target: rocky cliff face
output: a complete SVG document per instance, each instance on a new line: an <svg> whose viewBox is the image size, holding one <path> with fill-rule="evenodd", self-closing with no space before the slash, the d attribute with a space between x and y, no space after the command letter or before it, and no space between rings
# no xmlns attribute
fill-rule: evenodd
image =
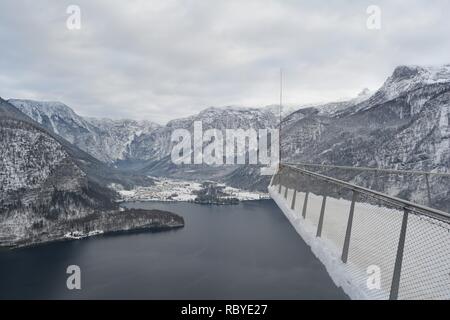
<svg viewBox="0 0 450 320"><path fill-rule="evenodd" d="M128 150L131 143L142 134L148 133L158 128L158 125L149 121L119 120L88 118L81 117L65 104L58 102L50 102L27 100L11 99L7 101L47 129L57 134L69 142L103 162L110 163L128 158L129 154Z"/></svg>
<svg viewBox="0 0 450 320"><path fill-rule="evenodd" d="M381 88L374 93L365 90L356 98L327 104L304 107L284 117L282 127L281 138L282 162L299 162L412 170L449 172L450 160L449 118L450 64L438 67L406 66L397 67ZM246 129L272 128L278 125L278 108L274 106L258 109L234 107L220 108L208 108L196 115L171 121L165 127L142 122L83 119L69 110L62 111L59 106L42 106L35 103L34 107L15 99L14 104L39 122L83 148L98 159L111 163L142 176L149 175L168 176L203 180L208 179L222 180L234 186L264 190L269 178L260 176L258 166L240 166L176 165L171 162L170 155L174 143L170 141L174 129L186 129L192 133L194 121L202 121L204 130L214 128L222 131L235 128ZM345 171L338 174L340 178L408 199L425 203L424 177L375 177L369 174ZM430 183L435 203L446 202L449 195L443 178L432 177Z"/></svg>
<svg viewBox="0 0 450 320"><path fill-rule="evenodd" d="M142 135L133 141L130 147L130 158L136 160L144 159L147 160L153 160L162 159L170 154L174 143L170 141L172 132L177 129L187 129L193 136L194 126L194 122L199 121L203 124L203 130L214 129L220 130L225 135L225 129L247 129L252 128L256 129L263 128L271 128L276 126L277 118L271 111L258 109L234 107L216 108L212 107L204 110L196 115L185 118L170 121L165 127Z"/></svg>
<svg viewBox="0 0 450 320"><path fill-rule="evenodd" d="M98 210L108 210L117 207L113 202L114 193L90 180L87 175L77 164L64 145L55 139L44 129L35 124L17 111L5 101L0 100L0 149L2 153L0 165L0 245L7 243L16 243L33 235L38 235L50 230L55 221L63 221L86 216Z"/></svg>
<svg viewBox="0 0 450 320"><path fill-rule="evenodd" d="M338 165L345 166L370 167L405 170L440 172L450 172L450 133L449 129L450 115L450 65L436 67L402 66L396 68L380 89L372 95L363 94L358 98L347 101L303 108L283 118L281 137L282 162ZM428 199L426 179L425 175L409 174L385 174L342 169L324 170L317 167L307 167L307 169L320 172L367 187L422 204L429 205L450 212L450 178L430 175L429 179L431 204ZM258 188L267 183L253 168L244 167L225 177L233 185L245 185L245 181L257 181L254 187Z"/></svg>
<svg viewBox="0 0 450 320"><path fill-rule="evenodd" d="M148 134L143 135L134 141L130 148L135 160L142 159L146 160L140 170L142 173L160 176L167 176L179 178L204 180L207 179L221 179L241 167L240 165L208 165L204 164L200 165L173 165L170 155L173 147L175 143L171 141L172 132L177 129L185 129L189 131L193 140L194 134L194 123L198 121L202 123L203 132L209 129L215 129L220 131L225 139L226 135L226 129L240 129L247 130L251 128L255 130L273 128L277 126L278 118L270 110L262 109L234 107L216 108L212 107L204 110L198 114L190 117L171 121L163 128L158 129Z"/></svg>
<svg viewBox="0 0 450 320"><path fill-rule="evenodd" d="M119 208L114 201L116 193L105 186L111 183L119 183L125 186L133 180L133 176L124 177L122 173L110 168L40 125L11 105L0 98L0 228L0 246L12 246L37 243L42 241L60 239L65 231L70 232L74 222L96 215L111 224L114 219L104 219L104 214L117 212ZM126 226L143 226L141 216L138 221L128 220ZM120 230L122 218L117 216L117 228Z"/></svg>
<svg viewBox="0 0 450 320"><path fill-rule="evenodd" d="M439 82L422 79L422 73L418 79L414 76L410 79L410 85L405 84L405 67L399 67L380 89L368 100L345 109L331 116L324 115L315 110L301 110L285 119L283 149L284 158L293 161L307 161L317 163L330 163L344 165L365 165L402 169L439 170L446 171L448 163L448 127L450 83L450 73L446 82L441 78ZM400 73L404 76L399 78L400 85L393 80ZM414 75L416 67L406 75Z"/></svg>
<svg viewBox="0 0 450 320"><path fill-rule="evenodd" d="M377 92L367 100L349 107L331 115L325 115L316 110L301 110L285 119L285 125L282 133L283 139L282 153L284 161L328 164L350 166L363 166L407 170L448 172L450 167L449 121L450 93L450 79L449 66L438 68L411 67L403 66L397 68L393 74ZM390 175L382 177L367 173L361 173L342 170L338 173L335 169L331 174L337 175L341 178L381 191L421 203L428 204L424 176L416 175ZM447 187L450 179L431 177L430 185L433 198L433 205L449 211L450 194Z"/></svg>
<svg viewBox="0 0 450 320"><path fill-rule="evenodd" d="M170 140L173 130L180 129L186 129L193 133L193 125L195 121L202 121L204 130L215 128L223 131L227 129L270 128L275 126L277 122L277 117L273 108L266 108L262 109L237 107L216 108L212 107L204 110L198 114L190 117L173 120L164 126L148 121L102 119L81 117L65 104L58 102L51 102L15 99L11 99L7 101L45 128L56 134L101 161L110 164L117 164L126 167L145 162L161 160L170 155L173 144Z"/></svg>

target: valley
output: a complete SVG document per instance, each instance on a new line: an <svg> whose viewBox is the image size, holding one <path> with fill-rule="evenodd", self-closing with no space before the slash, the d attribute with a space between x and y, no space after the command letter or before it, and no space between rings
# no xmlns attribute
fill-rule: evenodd
<svg viewBox="0 0 450 320"><path fill-rule="evenodd" d="M197 202L203 204L233 204L239 201L267 199L267 188L270 176L261 175L262 164L207 165L191 163L178 165L171 160L171 152L177 142L172 140L172 133L179 129L193 136L196 123L201 122L203 130L216 130L224 135L227 129L254 130L278 128L277 108L273 106L254 108L232 106L220 108L211 107L189 117L171 120L165 125L156 124L148 120L117 120L82 117L64 103L11 99L0 101L0 128L2 157L0 177L0 238L4 244L25 241L41 233L52 232L54 226L108 212L119 212L118 202L133 201ZM448 172L450 165L450 65L433 67L419 66L399 66L376 92L364 90L357 97L343 101L297 107L295 112L283 114L280 146L282 162L322 164L436 172ZM450 211L449 179L443 176L431 176L428 182L423 177L411 175L379 175L358 171L327 169L320 173L421 204L426 204L441 210ZM235 147L242 153L235 156L248 157L244 138ZM192 156L198 153L209 141L204 141L191 150ZM425 182L430 184L431 202L428 197ZM32 229L43 224L44 229Z"/></svg>
<svg viewBox="0 0 450 320"><path fill-rule="evenodd" d="M154 185L147 187L137 187L130 190L124 190L117 186L113 185L111 187L117 191L121 197L120 201L173 201L190 202L195 201L199 194L206 189L210 188L209 184L212 184L216 188L220 188L222 193L221 198L234 198L238 201L245 201L269 199L268 193L253 191L247 191L227 186L223 184L212 182L201 182L188 181L166 178L150 177L155 181Z"/></svg>

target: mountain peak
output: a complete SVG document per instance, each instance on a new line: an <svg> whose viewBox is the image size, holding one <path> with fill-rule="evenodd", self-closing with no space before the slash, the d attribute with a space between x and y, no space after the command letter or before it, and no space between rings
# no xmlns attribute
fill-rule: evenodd
<svg viewBox="0 0 450 320"><path fill-rule="evenodd" d="M431 65L427 66L409 65L402 65L395 68L393 73L388 80L391 79L391 81L397 81L414 80L422 82L424 84L428 84L446 82L450 82L450 63L445 65Z"/></svg>
<svg viewBox="0 0 450 320"><path fill-rule="evenodd" d="M394 99L403 93L413 90L426 85L445 83L450 83L450 64L445 64L447 65L432 66L403 65L396 67L391 75L373 97L378 101Z"/></svg>
<svg viewBox="0 0 450 320"><path fill-rule="evenodd" d="M38 108L42 111L49 111L54 112L59 111L59 112L63 111L65 112L69 111L73 112L73 110L69 107L63 103L58 101L40 101L28 99L10 99L7 101L15 106L20 105L25 108Z"/></svg>
<svg viewBox="0 0 450 320"><path fill-rule="evenodd" d="M409 79L414 77L418 75L419 73L419 68L421 67L415 66L402 65L396 67L391 77L392 79L399 80Z"/></svg>
<svg viewBox="0 0 450 320"><path fill-rule="evenodd" d="M42 124L46 118L50 123L50 129L57 133L59 132L54 122L57 118L66 120L78 124L76 125L85 126L85 121L73 111L70 107L65 104L61 102L55 101L41 101L22 99L9 99L8 102L9 103L34 120Z"/></svg>

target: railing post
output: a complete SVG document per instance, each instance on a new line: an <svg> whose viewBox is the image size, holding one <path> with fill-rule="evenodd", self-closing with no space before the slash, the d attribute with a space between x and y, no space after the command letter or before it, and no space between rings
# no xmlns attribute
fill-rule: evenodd
<svg viewBox="0 0 450 320"><path fill-rule="evenodd" d="M347 263L349 250L352 226L354 213L355 203L356 202L358 193L354 190L353 193L351 205L348 220L343 248L341 259L343 263Z"/></svg>
<svg viewBox="0 0 450 320"><path fill-rule="evenodd" d="M286 185L284 196L285 199L287 199L288 188Z"/></svg>
<svg viewBox="0 0 450 320"><path fill-rule="evenodd" d="M305 195L305 197L302 213L303 218L305 219L306 217L307 204L308 200L309 192L307 191Z"/></svg>
<svg viewBox="0 0 450 320"><path fill-rule="evenodd" d="M425 177L427 189L428 202L428 206L431 207L432 203L431 198L430 186L429 181L429 174L425 174Z"/></svg>
<svg viewBox="0 0 450 320"><path fill-rule="evenodd" d="M291 210L295 210L296 194L296 189L294 189L294 192L291 205Z"/></svg>
<svg viewBox="0 0 450 320"><path fill-rule="evenodd" d="M324 196L323 197L320 216L319 220L318 225L316 236L317 237L321 237L322 229L323 225L324 215L326 203L327 196L326 195Z"/></svg>
<svg viewBox="0 0 450 320"><path fill-rule="evenodd" d="M400 282L402 263L403 258L404 246L406 238L407 224L409 212L406 208L404 210L402 222L399 239L395 264L393 274L389 300L398 300L398 294Z"/></svg>

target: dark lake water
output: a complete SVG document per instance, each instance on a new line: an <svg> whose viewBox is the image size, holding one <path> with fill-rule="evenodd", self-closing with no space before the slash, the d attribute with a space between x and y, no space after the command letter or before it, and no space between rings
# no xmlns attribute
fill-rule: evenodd
<svg viewBox="0 0 450 320"><path fill-rule="evenodd" d="M154 208L171 211L183 216L186 224L183 229L157 233L147 232L99 236L81 240L60 242L29 248L0 252L0 298L51 299L262 299L346 299L345 293L335 286L323 266L315 257L272 200L246 202L232 206L210 206L185 203L128 203L127 207ZM69 291L66 286L66 267L73 264L81 266L81 290Z"/></svg>

